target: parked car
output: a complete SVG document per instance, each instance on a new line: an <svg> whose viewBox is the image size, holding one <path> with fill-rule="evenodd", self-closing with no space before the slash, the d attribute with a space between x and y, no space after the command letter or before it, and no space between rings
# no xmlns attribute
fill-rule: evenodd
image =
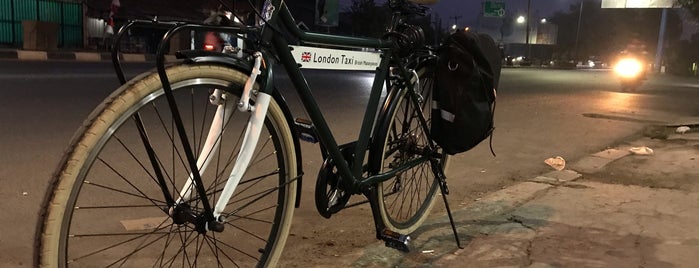
<svg viewBox="0 0 699 268"><path fill-rule="evenodd" d="M551 60L549 64L551 68L566 69L575 69L576 67L576 62L572 60L562 60L559 59L555 60Z"/></svg>
<svg viewBox="0 0 699 268"><path fill-rule="evenodd" d="M530 58L522 56L514 56L510 55L505 57L505 65L508 66L513 66L517 65L522 66L531 66L532 62Z"/></svg>

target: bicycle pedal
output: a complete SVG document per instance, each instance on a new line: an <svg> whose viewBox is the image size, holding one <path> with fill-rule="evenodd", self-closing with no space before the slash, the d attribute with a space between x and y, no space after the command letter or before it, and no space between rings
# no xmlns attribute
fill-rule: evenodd
<svg viewBox="0 0 699 268"><path fill-rule="evenodd" d="M409 252L409 243L411 239L409 235L405 235L385 229L382 233L381 239L385 241L385 246L391 248L401 251L405 252Z"/></svg>
<svg viewBox="0 0 699 268"><path fill-rule="evenodd" d="M310 120L303 118L297 118L293 121L295 121L296 129L298 130L299 134L299 139L306 142L313 143L318 143L318 140L319 141L317 137L315 128L313 124Z"/></svg>

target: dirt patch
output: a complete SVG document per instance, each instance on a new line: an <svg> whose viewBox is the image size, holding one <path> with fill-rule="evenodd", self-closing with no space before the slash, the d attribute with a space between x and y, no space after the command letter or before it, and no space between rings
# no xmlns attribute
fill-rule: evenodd
<svg viewBox="0 0 699 268"><path fill-rule="evenodd" d="M691 191L699 191L699 141L678 139L670 140L662 140L647 138L643 138L627 144L634 147L646 146L653 150L653 155L630 155L610 163L597 173L585 174L586 179L629 185L636 185L657 188L664 188Z"/></svg>

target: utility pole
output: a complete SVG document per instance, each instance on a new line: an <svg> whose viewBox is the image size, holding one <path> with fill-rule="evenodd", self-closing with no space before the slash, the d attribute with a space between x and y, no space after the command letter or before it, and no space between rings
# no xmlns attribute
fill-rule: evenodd
<svg viewBox="0 0 699 268"><path fill-rule="evenodd" d="M578 21L576 33L575 44L575 48L574 46L575 52L575 59L577 65L578 58L579 57L578 46L579 35L581 23L582 14L583 8L584 0L580 2L579 16Z"/></svg>
<svg viewBox="0 0 699 268"><path fill-rule="evenodd" d="M667 15L668 9L664 8L662 11L660 26L659 32L659 36L658 40L656 53L653 67L655 72L657 73L661 71L662 58L663 54L664 39L666 28Z"/></svg>
<svg viewBox="0 0 699 268"><path fill-rule="evenodd" d="M439 14L434 13L435 15L432 21L432 22L434 25L434 45L437 46L439 45L439 41L441 36L441 33L442 29L441 28L442 20Z"/></svg>
<svg viewBox="0 0 699 268"><path fill-rule="evenodd" d="M527 9L526 28L526 36L527 54L527 58L530 58L531 51L530 36L530 12L531 0L528 0Z"/></svg>
<svg viewBox="0 0 699 268"><path fill-rule="evenodd" d="M454 19L454 24L452 25L456 26L458 23L458 19L462 18L462 16L451 16L450 18Z"/></svg>

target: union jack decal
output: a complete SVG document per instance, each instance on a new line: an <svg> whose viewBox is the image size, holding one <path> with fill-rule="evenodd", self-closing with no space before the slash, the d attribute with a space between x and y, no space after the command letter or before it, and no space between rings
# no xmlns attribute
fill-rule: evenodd
<svg viewBox="0 0 699 268"><path fill-rule="evenodd" d="M303 52L301 56L302 63L303 62L310 62L311 60L311 53L309 52Z"/></svg>

